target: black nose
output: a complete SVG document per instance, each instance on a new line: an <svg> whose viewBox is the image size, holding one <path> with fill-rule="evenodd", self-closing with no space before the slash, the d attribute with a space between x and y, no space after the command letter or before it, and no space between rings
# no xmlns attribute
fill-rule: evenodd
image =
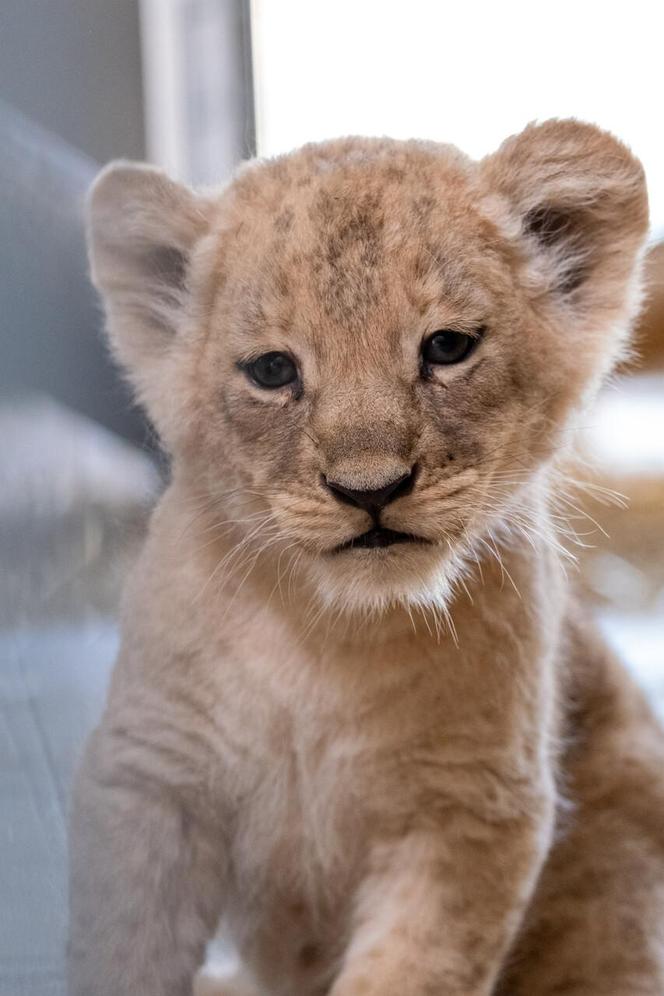
<svg viewBox="0 0 664 996"><path fill-rule="evenodd" d="M404 495L408 494L412 489L415 477L415 467L411 471L397 478L380 488L372 490L359 490L348 487L338 482L332 481L323 475L323 482L333 495L341 502L359 507L374 515L391 502Z"/></svg>

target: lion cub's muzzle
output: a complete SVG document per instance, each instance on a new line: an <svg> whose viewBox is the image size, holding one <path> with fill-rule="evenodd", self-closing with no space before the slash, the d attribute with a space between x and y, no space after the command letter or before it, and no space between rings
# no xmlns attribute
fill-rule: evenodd
<svg viewBox="0 0 664 996"><path fill-rule="evenodd" d="M396 477L379 487L367 490L350 487L342 481L331 480L323 474L321 479L324 485L338 501L355 506L367 511L375 520L386 505L397 499L410 493L414 486L417 473L417 465L414 465L409 471Z"/></svg>
<svg viewBox="0 0 664 996"><path fill-rule="evenodd" d="M399 498L410 494L415 484L418 466L414 465L410 470L393 478L379 487L371 489L360 489L350 486L346 483L321 475L321 482L337 501L362 509L371 515L373 524L368 530L345 541L334 548L333 553L354 549L380 549L399 543L428 542L422 538L415 535L394 530L381 525L380 514L384 507Z"/></svg>

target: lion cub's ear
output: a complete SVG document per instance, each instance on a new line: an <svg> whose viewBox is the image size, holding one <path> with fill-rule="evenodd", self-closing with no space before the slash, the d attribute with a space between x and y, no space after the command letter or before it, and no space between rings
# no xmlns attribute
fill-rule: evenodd
<svg viewBox="0 0 664 996"><path fill-rule="evenodd" d="M206 202L189 189L171 180L158 169L145 165L119 161L106 167L95 181L88 197L87 212L88 243L93 282L102 295L107 315L109 334L114 351L137 385L140 396L145 399L146 387L178 333L188 298L188 277L191 252L208 227Z"/></svg>
<svg viewBox="0 0 664 996"><path fill-rule="evenodd" d="M594 126L571 120L552 120L539 125L529 125L523 132L506 140L497 152L480 162L480 176L497 220L499 215L528 254L535 293L552 292L560 302L587 313L594 310L603 321L614 311L618 317L630 318L639 294L632 293L648 225L648 206L644 174L640 163L618 139Z"/></svg>

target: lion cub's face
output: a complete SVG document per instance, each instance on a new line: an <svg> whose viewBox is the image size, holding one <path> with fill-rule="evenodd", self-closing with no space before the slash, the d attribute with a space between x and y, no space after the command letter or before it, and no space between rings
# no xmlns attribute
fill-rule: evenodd
<svg viewBox="0 0 664 996"><path fill-rule="evenodd" d="M443 600L459 561L555 450L563 426L613 360L634 308L634 270L647 223L640 166L617 141L589 126L556 121L523 133L478 165L444 146L355 139L308 147L282 159L250 166L219 196L197 196L147 168L119 166L103 173L90 201L93 274L105 295L113 340L192 492L212 499L215 519L232 523L249 545L282 556L288 550L314 575L323 596L351 604Z"/></svg>

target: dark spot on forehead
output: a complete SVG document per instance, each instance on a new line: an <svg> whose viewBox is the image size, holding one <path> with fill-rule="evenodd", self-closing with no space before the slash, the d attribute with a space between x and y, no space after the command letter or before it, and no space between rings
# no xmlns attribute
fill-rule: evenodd
<svg viewBox="0 0 664 996"><path fill-rule="evenodd" d="M283 266L277 266L274 271L274 288L278 296L283 297L288 297L290 293L291 289L290 279L286 270Z"/></svg>
<svg viewBox="0 0 664 996"><path fill-rule="evenodd" d="M393 163L386 166L384 171L386 177L390 180L400 183L405 179L406 173L404 168Z"/></svg>
<svg viewBox="0 0 664 996"><path fill-rule="evenodd" d="M432 268L431 260L427 253L422 251L415 254L412 264L414 278L419 281L424 279L430 272Z"/></svg>
<svg viewBox="0 0 664 996"><path fill-rule="evenodd" d="M359 319L378 301L381 283L379 268L383 253L383 235L385 220L382 199L378 192L371 192L360 196L336 195L324 189L314 199L309 210L310 218L315 227L318 240L317 253L312 266L321 303L329 317L344 324Z"/></svg>
<svg viewBox="0 0 664 996"><path fill-rule="evenodd" d="M429 220L433 212L436 205L436 200L431 194L421 194L413 198L412 205L412 213L415 220L421 225Z"/></svg>
<svg viewBox="0 0 664 996"><path fill-rule="evenodd" d="M372 238L384 227L384 219L381 193L376 190L364 194L348 193L346 189L336 193L328 189L322 189L314 198L309 209L309 215L313 224L324 229L328 235L342 240L350 238Z"/></svg>
<svg viewBox="0 0 664 996"><path fill-rule="evenodd" d="M274 230L280 233L285 233L289 231L293 225L294 215L293 207L287 206L276 216L274 223Z"/></svg>

